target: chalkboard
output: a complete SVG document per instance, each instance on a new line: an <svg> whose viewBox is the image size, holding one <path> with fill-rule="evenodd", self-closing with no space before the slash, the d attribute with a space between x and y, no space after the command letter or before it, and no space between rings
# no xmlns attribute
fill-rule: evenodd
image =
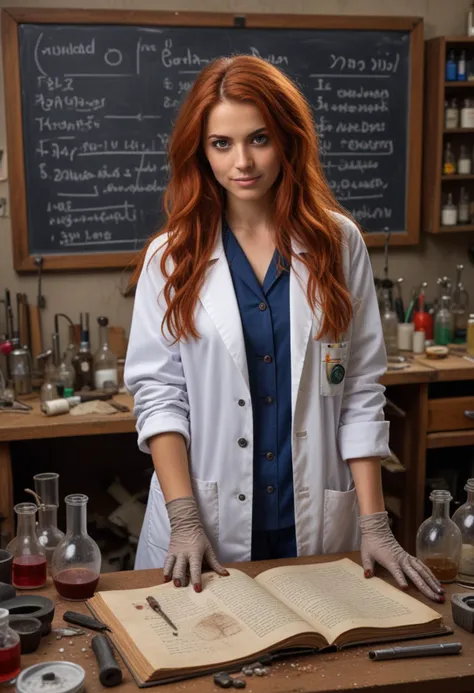
<svg viewBox="0 0 474 693"><path fill-rule="evenodd" d="M108 256L108 266L124 266L124 255L136 254L160 223L162 212L161 200L168 176L166 149L176 112L199 71L217 56L244 53L264 57L297 81L312 107L319 135L325 174L338 200L355 218L368 235L380 239L386 230L402 242L413 241L408 228L409 160L410 146L414 146L411 128L412 25L407 29L249 28L245 26L157 26L84 23L56 24L18 22L18 39L28 256L42 255L45 259L79 254L100 267L100 257Z"/></svg>

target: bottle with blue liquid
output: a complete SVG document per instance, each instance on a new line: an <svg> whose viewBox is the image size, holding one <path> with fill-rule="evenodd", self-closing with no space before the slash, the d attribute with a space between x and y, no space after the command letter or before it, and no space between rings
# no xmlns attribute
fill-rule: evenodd
<svg viewBox="0 0 474 693"><path fill-rule="evenodd" d="M458 68L455 54L454 50L451 50L447 58L446 65L446 81L456 81L458 74Z"/></svg>

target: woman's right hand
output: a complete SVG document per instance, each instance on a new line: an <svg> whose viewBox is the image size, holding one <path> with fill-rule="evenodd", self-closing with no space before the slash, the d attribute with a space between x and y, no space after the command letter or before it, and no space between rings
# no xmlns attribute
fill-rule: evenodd
<svg viewBox="0 0 474 693"><path fill-rule="evenodd" d="M171 528L170 542L167 556L164 567L164 581L168 582L172 579L176 587L187 586L189 575L196 592L201 592L202 587L201 576L203 559L215 573L225 576L230 574L221 566L209 541L202 526L196 501L193 496L187 496L170 501L166 505Z"/></svg>

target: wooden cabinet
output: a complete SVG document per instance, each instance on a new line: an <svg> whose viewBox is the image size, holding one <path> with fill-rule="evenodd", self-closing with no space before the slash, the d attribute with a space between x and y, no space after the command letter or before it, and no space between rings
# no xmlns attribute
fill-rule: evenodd
<svg viewBox="0 0 474 693"><path fill-rule="evenodd" d="M466 98L471 100L474 108L474 81L446 81L446 58L453 50L457 59L462 51L466 52L467 63L471 62L471 70L474 71L474 38L463 37L436 37L425 42L425 64L424 124L423 133L423 183L422 206L422 227L424 231L432 233L445 233L474 231L473 217L474 187L474 166L470 167L472 172L463 174L455 173L443 176L443 165L445 146L448 141L457 159L461 145L465 145L472 161L474 142L474 127L449 129L445 129L445 102L455 98L460 108ZM471 202L469 220L452 226L443 226L441 222L441 210L450 192L456 207L459 202L461 187L465 188Z"/></svg>

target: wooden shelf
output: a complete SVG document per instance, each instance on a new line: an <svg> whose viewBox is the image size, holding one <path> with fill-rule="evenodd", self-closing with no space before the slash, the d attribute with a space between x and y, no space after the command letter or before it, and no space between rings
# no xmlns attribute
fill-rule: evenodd
<svg viewBox="0 0 474 693"><path fill-rule="evenodd" d="M474 80L470 81L466 80L467 81L451 81L445 82L445 88L474 88Z"/></svg>
<svg viewBox="0 0 474 693"><path fill-rule="evenodd" d="M474 128L454 128L448 129L444 128L444 134L465 134L474 133Z"/></svg>
<svg viewBox="0 0 474 693"><path fill-rule="evenodd" d="M467 431L454 431L431 433L427 435L427 448L430 449L465 446L470 446L474 445L474 431L465 430Z"/></svg>
<svg viewBox="0 0 474 693"><path fill-rule="evenodd" d="M464 225L444 226L440 226L439 228L439 232L442 233L451 232L455 232L474 231L474 225L470 224L472 225Z"/></svg>
<svg viewBox="0 0 474 693"><path fill-rule="evenodd" d="M470 180L474 180L474 174L453 174L449 175L445 175L441 176L441 180L444 181Z"/></svg>

